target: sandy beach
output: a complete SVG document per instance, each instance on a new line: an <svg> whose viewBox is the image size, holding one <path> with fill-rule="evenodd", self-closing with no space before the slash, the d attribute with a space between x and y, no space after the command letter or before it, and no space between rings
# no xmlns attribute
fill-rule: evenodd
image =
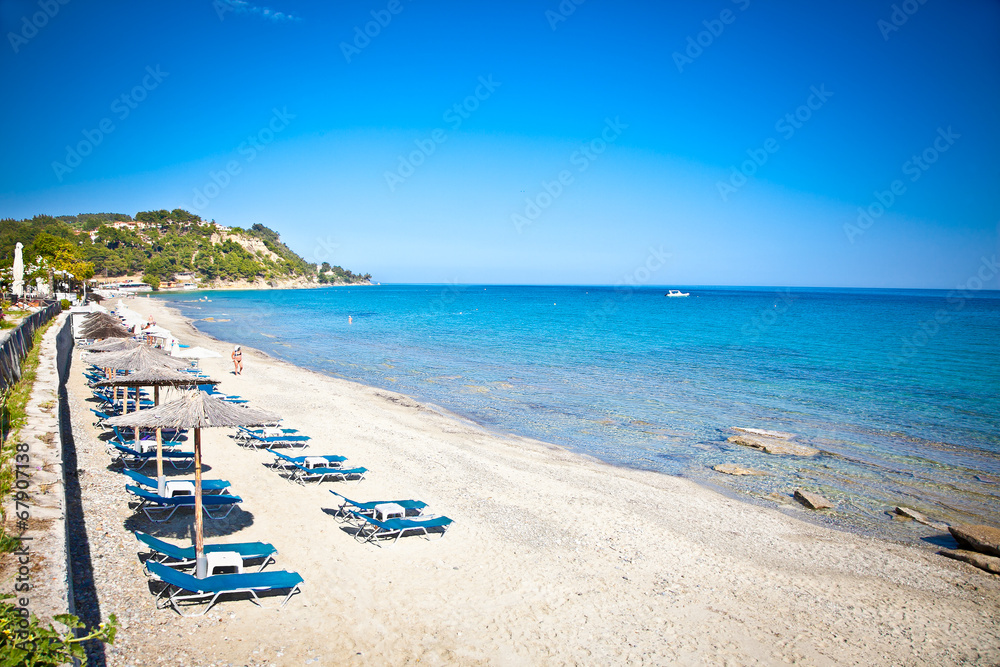
<svg viewBox="0 0 1000 667"><path fill-rule="evenodd" d="M198 333L191 323L155 299L137 298L127 305L170 329L184 343L216 350L224 357L200 362L224 392L241 395L253 406L271 410L313 440L303 454L340 454L371 470L364 481L296 485L264 466L271 454L239 448L224 428L204 432L206 477L228 479L244 503L224 521L206 521L208 542L262 540L278 547L275 569L297 570L305 580L303 591L279 611L273 597L260 608L244 600L225 601L198 619L155 608L130 530L139 529L178 543L190 540L191 512L157 525L128 510L124 478L110 463L88 408L93 406L77 354L68 386L96 589L103 617L115 613L123 621L117 642L107 648L108 665L407 665L717 664L890 665L1000 664L1000 578L934 554L937 548L900 545L821 527L782 513L729 498L681 478L610 466L541 442L495 435L404 396L307 371L244 347L244 374L233 375L228 345ZM442 540L407 537L381 548L357 542L331 514L337 503L329 488L363 501L415 497L456 521ZM167 467L167 475L190 476Z"/></svg>

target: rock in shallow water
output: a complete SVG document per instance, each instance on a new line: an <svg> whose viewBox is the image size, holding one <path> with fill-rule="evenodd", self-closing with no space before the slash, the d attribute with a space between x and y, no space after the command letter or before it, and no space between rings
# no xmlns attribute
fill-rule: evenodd
<svg viewBox="0 0 1000 667"><path fill-rule="evenodd" d="M960 545L976 551L994 556L1000 556L1000 529L984 525L962 524L947 527Z"/></svg>
<svg viewBox="0 0 1000 667"><path fill-rule="evenodd" d="M752 428L740 427L733 427L734 430L752 435L783 439L791 439L795 435L791 433Z"/></svg>
<svg viewBox="0 0 1000 667"><path fill-rule="evenodd" d="M768 473L743 467L737 464L730 463L715 465L712 469L718 472L731 475L767 475Z"/></svg>
<svg viewBox="0 0 1000 667"><path fill-rule="evenodd" d="M895 513L900 516L906 517L920 523L945 532L949 527L947 523L937 522L932 520L922 513L911 508L900 506L895 507Z"/></svg>
<svg viewBox="0 0 1000 667"><path fill-rule="evenodd" d="M820 453L817 449L782 439L746 434L740 434L728 438L728 442L761 450L771 454L784 454L800 456L812 456Z"/></svg>
<svg viewBox="0 0 1000 667"><path fill-rule="evenodd" d="M814 510L827 509L832 508L833 504L821 495L799 489L796 489L793 496L801 503L807 507Z"/></svg>
<svg viewBox="0 0 1000 667"><path fill-rule="evenodd" d="M975 551L961 550L948 550L937 552L941 555L968 563L986 571L996 574L1000 574L1000 558L980 553Z"/></svg>

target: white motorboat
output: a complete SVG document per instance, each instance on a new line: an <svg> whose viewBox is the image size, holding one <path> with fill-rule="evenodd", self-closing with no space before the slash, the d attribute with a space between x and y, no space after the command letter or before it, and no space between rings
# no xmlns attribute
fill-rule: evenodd
<svg viewBox="0 0 1000 667"><path fill-rule="evenodd" d="M689 293L684 293L679 290L675 289L671 289L665 296L672 297L685 297L689 296Z"/></svg>

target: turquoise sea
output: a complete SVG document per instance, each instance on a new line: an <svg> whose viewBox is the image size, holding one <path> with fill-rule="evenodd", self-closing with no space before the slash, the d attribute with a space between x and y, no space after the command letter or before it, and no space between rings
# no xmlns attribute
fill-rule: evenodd
<svg viewBox="0 0 1000 667"><path fill-rule="evenodd" d="M897 290L849 290L689 287L689 298L668 298L659 287L553 287L446 285L383 285L302 290L187 292L162 296L209 334L324 373L402 392L469 418L488 429L553 442L614 464L688 477L754 502L780 506L766 496L800 487L818 491L836 503L836 511L809 518L869 534L914 541L930 529L891 520L886 511L903 504L949 522L997 523L1000 501L1000 293ZM813 458L774 456L727 443L733 425L790 431L822 452ZM713 465L732 461L770 474L758 477L732 477L711 471Z"/></svg>

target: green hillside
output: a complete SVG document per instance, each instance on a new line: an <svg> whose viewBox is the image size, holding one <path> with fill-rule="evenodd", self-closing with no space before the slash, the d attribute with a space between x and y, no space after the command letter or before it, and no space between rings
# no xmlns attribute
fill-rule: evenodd
<svg viewBox="0 0 1000 667"><path fill-rule="evenodd" d="M178 274L190 273L206 282L223 281L277 281L301 279L323 283L361 283L370 281L370 274L360 275L325 263L319 271L281 241L278 233L260 224L254 224L248 229L222 227L181 209L138 212L134 218L126 214L102 213L55 217L44 215L22 220L0 219L0 273L8 287L16 242L24 244L26 280L45 275L49 269L71 272L76 278L138 276L153 285L175 280Z"/></svg>

